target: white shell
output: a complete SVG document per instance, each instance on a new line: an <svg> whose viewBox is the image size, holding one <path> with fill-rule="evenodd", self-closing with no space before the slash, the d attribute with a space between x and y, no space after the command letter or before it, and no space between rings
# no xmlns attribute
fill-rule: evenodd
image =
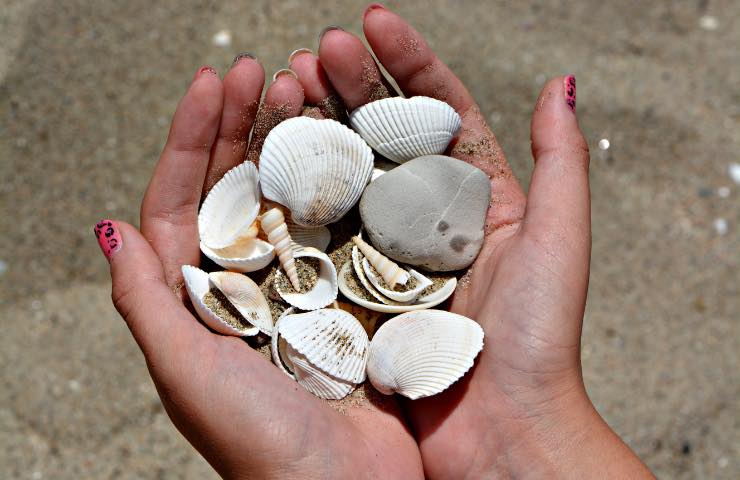
<svg viewBox="0 0 740 480"><path fill-rule="evenodd" d="M272 332L273 322L271 311L268 302L257 284L250 278L240 273L221 271L208 274L210 283L223 293L225 297L229 300L247 321L255 326L263 333L269 336Z"/></svg>
<svg viewBox="0 0 740 480"><path fill-rule="evenodd" d="M322 308L328 305L334 301L338 294L338 282L336 269L328 255L313 248L308 247L294 252L294 258L311 257L317 258L320 262L320 270L318 274L318 279L315 286L307 292L303 293L295 293L283 292L280 287L280 279L284 274L282 270L278 269L275 276L275 289L282 299L293 306L303 310L314 310Z"/></svg>
<svg viewBox="0 0 740 480"><path fill-rule="evenodd" d="M262 190L265 197L286 206L292 213L292 220L303 226L320 226L335 222L344 216L358 201L371 176L373 165L373 153L359 135L335 120L318 120L307 117L295 117L282 122L267 135L260 157L260 173Z"/></svg>
<svg viewBox="0 0 740 480"><path fill-rule="evenodd" d="M278 208L272 208L266 212L261 216L260 221L262 228L268 237L268 241L273 245L279 258L280 263L294 288L298 291L300 288L298 274L294 260L294 250L291 238L282 211Z"/></svg>
<svg viewBox="0 0 740 480"><path fill-rule="evenodd" d="M347 261L341 268L338 277L339 281L338 285L340 290L345 297L354 303L370 310L382 313L401 313L429 309L440 304L449 298L455 290L457 285L457 279L453 277L448 280L441 288L429 294L417 299L415 303L409 304L397 304L399 303L387 304L368 301L354 293L346 281L346 275L351 273L353 267L351 261Z"/></svg>
<svg viewBox="0 0 740 480"><path fill-rule="evenodd" d="M388 285L392 288L397 284L405 284L409 278L409 273L403 269L397 264L381 253L358 236L354 236L352 240L369 262L382 277Z"/></svg>
<svg viewBox="0 0 740 480"><path fill-rule="evenodd" d="M331 240L331 234L328 228L324 226L314 227L305 227L294 222L290 219L286 219L286 223L292 240L294 248L301 249L299 248L310 247L315 248L323 252L325 252Z"/></svg>
<svg viewBox="0 0 740 480"><path fill-rule="evenodd" d="M417 286L406 291L400 291L390 290L384 287L376 274L372 269L370 265L367 256L362 260L362 267L367 278L378 291L383 296L394 301L402 303L409 303L414 301L428 287L434 283L428 278L413 269L409 269L408 273L411 277L415 278L417 282Z"/></svg>
<svg viewBox="0 0 740 480"><path fill-rule="evenodd" d="M249 231L259 212L260 204L259 175L255 166L250 162L245 162L228 171L221 180L216 183L208 194L201 207L198 217L198 226L201 242L211 249L220 249L235 244L240 237L254 238L256 231Z"/></svg>
<svg viewBox="0 0 740 480"><path fill-rule="evenodd" d="M260 328L256 327L242 329L238 329L223 320L204 303L203 299L209 290L211 286L208 273L205 272L194 266L184 265L182 271L186 288L194 308L202 320L211 328L219 333L226 335L239 336L252 336L258 334Z"/></svg>
<svg viewBox="0 0 740 480"><path fill-rule="evenodd" d="M357 277L359 278L362 285L371 295L385 304L392 305L401 305L401 303L396 302L382 295L370 281L367 277L362 264L364 259L356 244L352 249L352 255L351 260L353 269ZM340 285L342 283L340 278Z"/></svg>
<svg viewBox="0 0 740 480"><path fill-rule="evenodd" d="M215 263L226 269L242 272L251 272L259 270L270 264L275 255L274 248L270 243L257 238L247 238L233 245L223 249L215 250L211 249L201 242L200 247L202 252Z"/></svg>
<svg viewBox="0 0 740 480"><path fill-rule="evenodd" d="M298 383L310 392L320 398L326 399L337 400L342 399L352 391L355 387L354 383L335 378L329 375L317 368L304 356L299 353L292 347L288 345L287 352L288 361L292 363L294 370L294 377Z"/></svg>
<svg viewBox="0 0 740 480"><path fill-rule="evenodd" d="M461 119L455 110L446 103L429 97L418 96L409 98L393 97L372 102L358 108L350 114L350 124L370 146L383 156L398 163L403 163L419 156L443 153L461 126Z"/></svg>
<svg viewBox="0 0 740 480"><path fill-rule="evenodd" d="M370 345L370 353L367 366L367 376L377 390L385 394L399 393L411 399L415 399L434 395L446 389L464 375L472 367L476 357L483 347L483 330L475 321L460 315L440 310L426 310L415 312L409 312L390 319L377 330Z"/></svg>

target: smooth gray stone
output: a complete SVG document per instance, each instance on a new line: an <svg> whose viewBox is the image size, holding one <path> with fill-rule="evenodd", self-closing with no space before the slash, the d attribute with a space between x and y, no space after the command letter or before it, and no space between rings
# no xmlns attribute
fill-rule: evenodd
<svg viewBox="0 0 740 480"><path fill-rule="evenodd" d="M428 155L409 161L382 175L365 189L360 202L360 212L366 234L374 246L385 255L397 261L420 267L432 271L450 271L465 268L475 260L484 240L484 223L490 199L490 185L488 176L479 169L459 160L440 155Z"/></svg>

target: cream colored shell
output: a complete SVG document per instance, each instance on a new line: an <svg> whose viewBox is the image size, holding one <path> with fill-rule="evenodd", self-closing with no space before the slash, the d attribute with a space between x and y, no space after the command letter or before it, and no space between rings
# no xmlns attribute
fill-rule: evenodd
<svg viewBox="0 0 740 480"><path fill-rule="evenodd" d="M294 257L294 250L290 234L282 212L279 208L272 208L260 216L260 222L263 229L267 235L269 241L274 247L283 270L296 290L300 289L298 274L295 264Z"/></svg>
<svg viewBox="0 0 740 480"><path fill-rule="evenodd" d="M283 300L293 306L302 310L314 310L322 308L328 305L334 301L338 294L338 282L336 270L330 258L324 253L312 248L308 247L294 252L294 258L312 257L318 259L320 263L320 270L318 273L318 280L312 289L304 293L290 292L283 291L280 286L281 277L285 274L280 269L276 272L274 286L277 292Z"/></svg>
<svg viewBox="0 0 740 480"><path fill-rule="evenodd" d="M225 297L229 300L247 321L256 327L264 334L271 335L274 324L270 307L264 295L257 284L251 279L245 275L234 272L222 271L208 273L210 283L223 293Z"/></svg>

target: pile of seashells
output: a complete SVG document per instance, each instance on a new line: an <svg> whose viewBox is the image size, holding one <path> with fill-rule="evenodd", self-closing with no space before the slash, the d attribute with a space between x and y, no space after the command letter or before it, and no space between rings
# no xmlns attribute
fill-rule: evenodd
<svg viewBox="0 0 740 480"><path fill-rule="evenodd" d="M257 166L247 161L229 171L209 192L198 214L200 245L203 254L226 271L207 272L192 266L182 266L185 284L195 311L210 328L223 335L271 337L271 354L276 366L313 394L324 399L341 399L367 378L383 394L398 393L412 399L434 395L448 388L469 370L483 346L483 331L475 321L446 311L430 309L449 298L458 284L454 274L422 273L393 261L361 237L360 227L339 241L331 237L337 225L353 225L349 217L357 218L356 206L366 186L387 170L389 162L378 162L385 168L375 168L373 151L397 163L444 151L460 127L460 116L446 103L425 97L382 99L359 108L350 115L351 129L337 121L298 117L281 123L268 134ZM354 314L364 309L384 313L399 313L374 331L374 324L363 323ZM342 309L337 301L339 293L361 308Z"/></svg>

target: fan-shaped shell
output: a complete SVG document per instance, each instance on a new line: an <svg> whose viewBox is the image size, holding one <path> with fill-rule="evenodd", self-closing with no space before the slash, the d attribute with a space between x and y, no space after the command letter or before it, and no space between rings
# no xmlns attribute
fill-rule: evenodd
<svg viewBox="0 0 740 480"><path fill-rule="evenodd" d="M286 218L286 223L291 237L293 241L294 248L299 249L307 247L311 247L321 251L325 252L331 240L331 234L328 228L324 226L314 227L307 227L297 224L290 219Z"/></svg>
<svg viewBox="0 0 740 480"><path fill-rule="evenodd" d="M415 399L434 395L446 389L464 375L472 366L476 357L483 347L483 329L474 321L461 315L439 310L425 310L405 313L393 318L381 326L376 332L370 345L370 352L367 367L368 378L376 389L385 394L399 393L411 399Z"/></svg>
<svg viewBox="0 0 740 480"><path fill-rule="evenodd" d="M350 114L350 124L370 146L383 156L398 163L403 163L414 158L426 155L443 153L461 125L461 118L447 103L428 97L419 96L410 98L392 97L372 102L358 108Z"/></svg>
<svg viewBox="0 0 740 480"><path fill-rule="evenodd" d="M209 280L209 274L194 266L184 265L182 268L185 286L194 308L202 320L211 328L217 332L225 335L240 336L252 336L258 334L260 329L256 326L240 329L235 327L223 320L205 304L203 299L211 287Z"/></svg>
<svg viewBox="0 0 740 480"><path fill-rule="evenodd" d="M370 178L373 166L373 153L359 135L335 120L318 120L307 117L296 117L282 122L267 135L260 157L260 171L262 191L265 197L286 206L292 213L293 222L306 226L320 226L335 222L344 216L359 199Z"/></svg>
<svg viewBox="0 0 740 480"><path fill-rule="evenodd" d="M294 348L320 370L338 379L354 383L361 383L365 378L365 368L367 360L369 340L367 334L359 321L352 315L344 310L334 309L323 309L305 313L282 316L278 332Z"/></svg>
<svg viewBox="0 0 740 480"><path fill-rule="evenodd" d="M274 283L275 289L282 299L293 306L303 310L314 310L325 307L335 300L338 294L338 282L336 270L330 258L324 253L313 248L307 247L295 252L294 257L295 259L307 257L317 258L320 263L317 282L312 289L304 293L290 292L283 291L280 286L281 278L284 274L282 270L277 270Z"/></svg>
<svg viewBox="0 0 740 480"><path fill-rule="evenodd" d="M383 284L378 276L373 270L370 265L367 256L362 261L362 267L367 278L382 296L399 303L409 303L415 301L426 288L434 283L428 278L413 269L408 270L409 276L415 279L417 283L414 288L404 291L388 290Z"/></svg>
<svg viewBox="0 0 740 480"><path fill-rule="evenodd" d="M274 322L268 302L257 284L250 278L240 273L221 271L208 273L210 283L221 291L242 315L248 321L266 335L271 335Z"/></svg>

